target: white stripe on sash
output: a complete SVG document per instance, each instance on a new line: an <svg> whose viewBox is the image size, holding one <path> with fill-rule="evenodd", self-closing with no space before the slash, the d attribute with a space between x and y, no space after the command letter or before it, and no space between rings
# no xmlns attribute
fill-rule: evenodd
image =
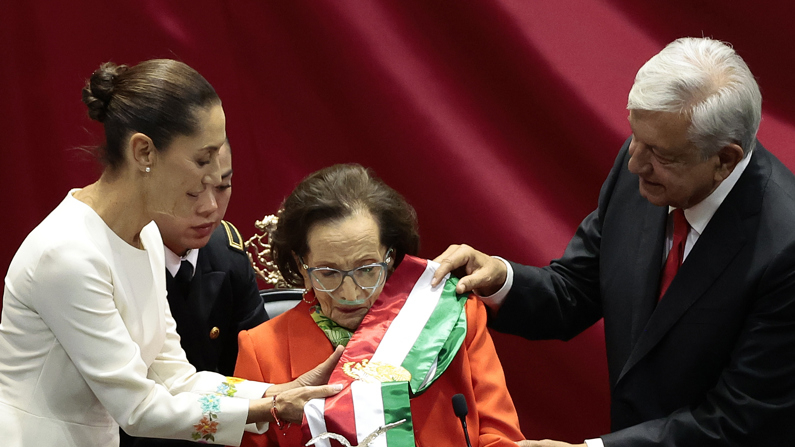
<svg viewBox="0 0 795 447"><path fill-rule="evenodd" d="M313 438L323 433L327 432L324 415L325 403L325 398L320 398L318 399L313 399L307 402L304 407L304 413L309 426L312 438ZM320 447L331 447L329 439L323 439L318 441L313 445Z"/></svg>
<svg viewBox="0 0 795 447"><path fill-rule="evenodd" d="M431 280L439 264L428 261L424 271L414 286L401 310L390 325L372 357L371 362L382 362L397 366L401 365L424 328L437 305L449 274L434 288L430 287Z"/></svg>
<svg viewBox="0 0 795 447"><path fill-rule="evenodd" d="M354 415L357 432L357 444L361 444L364 438L385 424L385 418L380 383L368 383L360 381L355 381L351 383L351 394L354 404ZM385 435L381 435L373 441L370 445L374 447L387 447L387 439Z"/></svg>

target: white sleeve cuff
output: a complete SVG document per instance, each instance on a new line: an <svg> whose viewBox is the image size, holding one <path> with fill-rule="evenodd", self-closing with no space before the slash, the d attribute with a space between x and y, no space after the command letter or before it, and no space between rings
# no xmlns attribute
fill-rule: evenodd
<svg viewBox="0 0 795 447"><path fill-rule="evenodd" d="M509 262L501 257L493 256L493 258L498 259L504 263L507 269L505 282L501 288L494 294L487 296L480 296L481 299L485 305L494 311L498 310L504 301L512 286L513 282L513 271Z"/></svg>
<svg viewBox="0 0 795 447"><path fill-rule="evenodd" d="M587 446L588 447L604 447L603 441L599 438L596 438L592 439L587 439L584 441Z"/></svg>

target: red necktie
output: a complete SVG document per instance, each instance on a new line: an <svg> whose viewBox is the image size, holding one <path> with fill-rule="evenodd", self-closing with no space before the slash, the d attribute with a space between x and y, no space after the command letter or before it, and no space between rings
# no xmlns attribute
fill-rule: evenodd
<svg viewBox="0 0 795 447"><path fill-rule="evenodd" d="M667 290L683 261L685 244L690 227L684 215L683 209L678 208L673 211L673 243L665 263L661 277L660 288L658 299L661 299Z"/></svg>

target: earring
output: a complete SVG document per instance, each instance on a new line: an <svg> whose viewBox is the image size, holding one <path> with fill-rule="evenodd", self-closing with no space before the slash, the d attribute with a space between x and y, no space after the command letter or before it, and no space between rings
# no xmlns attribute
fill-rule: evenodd
<svg viewBox="0 0 795 447"><path fill-rule="evenodd" d="M147 173L150 173L151 171L151 169L148 165L145 169L146 174Z"/></svg>
<svg viewBox="0 0 795 447"><path fill-rule="evenodd" d="M302 293L302 301L303 301L308 304L312 304L315 300L316 299L313 295L313 300L309 301L306 298L306 296L310 293L311 289L304 289L304 290Z"/></svg>

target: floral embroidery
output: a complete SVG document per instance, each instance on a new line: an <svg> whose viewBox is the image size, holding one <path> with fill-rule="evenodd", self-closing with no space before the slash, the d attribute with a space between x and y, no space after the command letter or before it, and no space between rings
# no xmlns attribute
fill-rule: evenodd
<svg viewBox="0 0 795 447"><path fill-rule="evenodd" d="M220 396L216 395L204 395L199 400L203 413L205 413L199 423L194 425L194 431L192 434L192 439L197 441L202 440L211 442L215 441L214 435L217 431L219 422L215 421L218 417L220 410Z"/></svg>
<svg viewBox="0 0 795 447"><path fill-rule="evenodd" d="M220 396L212 394L208 395L205 395L200 398L200 402L202 409L203 413L209 413L214 416L216 416L214 413L220 412Z"/></svg>
<svg viewBox="0 0 795 447"><path fill-rule="evenodd" d="M199 398L199 402L203 415L199 423L194 425L194 431L191 436L193 440L202 443L215 441L214 434L217 433L219 422L216 421L220 412L221 399L223 396L232 397L237 393L236 385L246 380L234 377L226 377L226 380L219 385L215 394L210 394L204 395Z"/></svg>
<svg viewBox="0 0 795 447"><path fill-rule="evenodd" d="M194 425L195 431L192 436L194 440L203 439L212 442L214 441L214 435L217 431L218 422L214 421L208 416L204 416L198 424Z"/></svg>
<svg viewBox="0 0 795 447"><path fill-rule="evenodd" d="M222 382L217 389L217 393L228 397L232 397L236 394L237 390L235 386L237 384L245 381L246 380L234 377L226 377L226 381Z"/></svg>

